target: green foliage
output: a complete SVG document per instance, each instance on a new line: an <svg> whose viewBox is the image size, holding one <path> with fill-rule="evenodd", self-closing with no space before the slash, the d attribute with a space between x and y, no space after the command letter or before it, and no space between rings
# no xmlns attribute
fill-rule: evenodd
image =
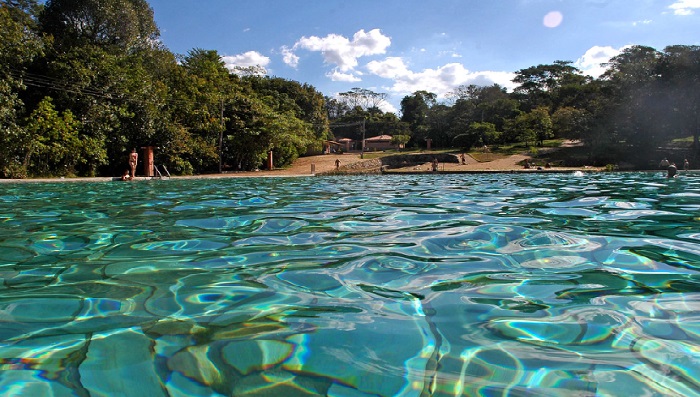
<svg viewBox="0 0 700 397"><path fill-rule="evenodd" d="M655 155L655 150L681 137L693 137L684 144L700 151L700 131L696 115L700 112L700 46L670 46L661 51L641 46L629 47L610 61L609 70L597 80L583 75L566 60L516 71L517 88L510 93L500 86L457 86L447 103L438 103L436 94L420 90L401 100L401 118L379 109L387 95L358 87L333 98L325 97L311 85L262 75L260 67L230 72L216 51L195 48L179 58L161 45L152 10L146 0L47 0L41 7L36 0L0 1L0 169L5 177L120 174L133 147L156 146L156 164L165 165L175 174L190 174L265 167L268 152L272 150L275 166L284 167L313 148L318 151L326 140L344 137L360 140L365 136L392 135L394 142L421 149L430 138L433 148L468 147L499 144L517 151L543 144L552 137L582 140L589 163L604 164L631 158L644 160Z"/></svg>
<svg viewBox="0 0 700 397"><path fill-rule="evenodd" d="M538 143L536 144L542 145L545 140L553 137L552 122L548 110L544 107L538 107L530 112L521 114L513 120L509 120L506 124L504 134L505 140L511 142L521 142L527 145Z"/></svg>
<svg viewBox="0 0 700 397"><path fill-rule="evenodd" d="M477 140L476 141L475 146L491 145L499 142L501 137L502 133L496 130L496 126L492 123L486 122L475 122L470 124L469 129L470 134L474 135Z"/></svg>
<svg viewBox="0 0 700 397"><path fill-rule="evenodd" d="M401 102L401 121L408 123L414 131L418 126L425 125L428 113L431 107L435 106L437 95L426 91L416 91L413 95L404 97Z"/></svg>
<svg viewBox="0 0 700 397"><path fill-rule="evenodd" d="M89 159L103 157L99 146L95 148L95 142L90 139L81 140L79 133L81 123L75 119L69 110L61 114L55 110L50 97L45 97L32 113L26 126L27 134L24 139L22 147L24 154L23 166L30 174L45 175L74 175L77 163L86 164Z"/></svg>
<svg viewBox="0 0 700 397"><path fill-rule="evenodd" d="M556 61L552 64L546 65L540 65L522 69L516 72L516 76L512 81L519 84L514 91L515 95L520 97L526 111L542 106L549 107L553 106L557 97L557 93L563 86L577 78L581 72L576 68L570 65L573 63L569 61Z"/></svg>
<svg viewBox="0 0 700 397"><path fill-rule="evenodd" d="M378 108L387 97L387 93L377 93L371 90L357 87L347 92L340 93L339 96L340 100L344 102L350 109L357 108L367 111L371 109Z"/></svg>
<svg viewBox="0 0 700 397"><path fill-rule="evenodd" d="M0 3L0 49L0 148L0 169L5 177L26 177L26 171L23 167L19 151L21 147L21 142L25 134L20 121L25 108L25 102L20 98L26 87L23 81L23 74L28 64L42 55L45 48L45 42L35 29L34 19L37 6L36 1L8 2Z"/></svg>
<svg viewBox="0 0 700 397"><path fill-rule="evenodd" d="M453 146L459 147L464 150L468 150L473 147L478 146L480 140L478 136L474 134L470 133L460 134L455 136L452 141Z"/></svg>
<svg viewBox="0 0 700 397"><path fill-rule="evenodd" d="M400 134L398 135L393 135L392 138L391 143L400 147L404 147L410 140L411 136L407 134Z"/></svg>
<svg viewBox="0 0 700 397"><path fill-rule="evenodd" d="M130 52L136 50L153 47L159 35L158 29L153 19L153 12L146 0L47 0L40 18L43 31L55 37L59 48L63 48L88 45L96 45L114 52Z"/></svg>
<svg viewBox="0 0 700 397"><path fill-rule="evenodd" d="M575 139L581 139L584 135L588 128L588 124L591 116L589 112L585 110L572 107L561 107L551 115L552 127L554 136Z"/></svg>

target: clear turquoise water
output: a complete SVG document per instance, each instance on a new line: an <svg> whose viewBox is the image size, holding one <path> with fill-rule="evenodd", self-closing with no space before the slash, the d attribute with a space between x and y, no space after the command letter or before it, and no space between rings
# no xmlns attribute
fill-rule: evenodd
<svg viewBox="0 0 700 397"><path fill-rule="evenodd" d="M558 174L451 175L180 180L128 183L0 184L0 395L7 396L514 396L692 396L700 393L700 174L687 174L672 181L650 173L605 173L582 176Z"/></svg>

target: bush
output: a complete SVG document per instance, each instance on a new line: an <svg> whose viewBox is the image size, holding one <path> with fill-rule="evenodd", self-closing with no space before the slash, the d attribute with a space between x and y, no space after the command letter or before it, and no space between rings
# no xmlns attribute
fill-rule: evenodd
<svg viewBox="0 0 700 397"><path fill-rule="evenodd" d="M16 162L12 162L2 170L5 178L16 179L25 179L28 175L26 167Z"/></svg>

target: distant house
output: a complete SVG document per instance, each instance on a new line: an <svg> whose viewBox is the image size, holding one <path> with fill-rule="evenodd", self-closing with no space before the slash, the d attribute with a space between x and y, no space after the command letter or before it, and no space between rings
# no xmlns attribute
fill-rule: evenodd
<svg viewBox="0 0 700 397"><path fill-rule="evenodd" d="M349 138L342 138L337 140L341 145L341 146L345 152L349 152L355 150L356 150L356 142L353 140Z"/></svg>
<svg viewBox="0 0 700 397"><path fill-rule="evenodd" d="M369 150L381 150L394 149L401 148L400 145L392 143L392 135L381 135L379 136L373 137L365 139L365 147Z"/></svg>
<svg viewBox="0 0 700 397"><path fill-rule="evenodd" d="M343 149L343 144L340 142L330 140L326 140L325 142L324 149L324 154L328 154L337 152Z"/></svg>

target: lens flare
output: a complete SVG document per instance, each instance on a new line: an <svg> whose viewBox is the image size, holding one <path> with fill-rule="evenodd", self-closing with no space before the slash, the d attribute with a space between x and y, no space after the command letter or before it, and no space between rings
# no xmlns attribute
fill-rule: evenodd
<svg viewBox="0 0 700 397"><path fill-rule="evenodd" d="M550 12L544 16L543 21L544 26L550 28L555 28L559 26L563 20L563 16L561 12L557 11L552 11Z"/></svg>

